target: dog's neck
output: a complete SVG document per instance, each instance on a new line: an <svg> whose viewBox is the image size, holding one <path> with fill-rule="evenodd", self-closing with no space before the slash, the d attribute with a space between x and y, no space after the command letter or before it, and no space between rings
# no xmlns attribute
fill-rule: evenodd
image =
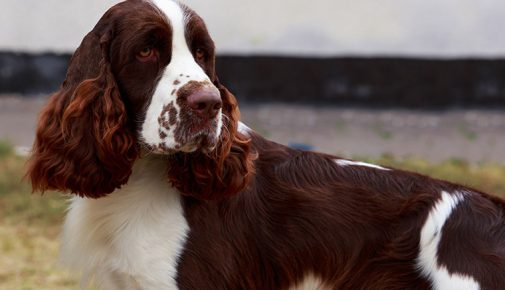
<svg viewBox="0 0 505 290"><path fill-rule="evenodd" d="M132 169L132 173L127 183L122 187L128 187L140 182L144 182L148 180L153 182L157 181L166 183L168 187L169 185L168 179L166 175L168 162L168 156L159 154L152 153L141 151L140 157L136 160L134 164Z"/></svg>
<svg viewBox="0 0 505 290"><path fill-rule="evenodd" d="M134 275L137 282L146 282L141 280L154 280L165 289L172 289L175 284L176 261L182 250L189 228L184 217L180 192L170 185L166 175L167 157L162 155L148 154L136 160L129 182L107 196L97 199L74 197L62 233L62 254L63 262L72 268L88 273L134 273L132 277L117 274L127 285ZM94 277L106 287L111 277L104 274L104 277ZM171 274L162 277L160 273Z"/></svg>

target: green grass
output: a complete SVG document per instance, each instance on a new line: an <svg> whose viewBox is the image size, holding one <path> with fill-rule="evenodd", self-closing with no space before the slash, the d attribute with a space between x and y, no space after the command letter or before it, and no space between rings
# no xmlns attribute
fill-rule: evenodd
<svg viewBox="0 0 505 290"><path fill-rule="evenodd" d="M0 141L0 220L4 223L9 223L29 225L44 225L58 223L62 220L65 206L65 198L60 194L52 192L45 193L44 196L37 194L31 194L31 189L28 183L24 178L25 165L26 159L15 155L13 149L5 142Z"/></svg>
<svg viewBox="0 0 505 290"><path fill-rule="evenodd" d="M66 197L60 194L50 192L42 196L38 194L32 194L29 184L23 177L25 158L15 156L12 146L6 142L0 141L0 290L52 290L77 289L77 280L57 264L58 258L58 236L63 219L66 205ZM439 163L431 163L421 159L412 158L401 160L387 155L377 159L361 158L355 159L418 172L470 186L505 198L505 166L490 164L470 164L462 160L453 159Z"/></svg>
<svg viewBox="0 0 505 290"><path fill-rule="evenodd" d="M65 199L61 194L48 192L43 197L39 194L32 194L30 186L23 178L26 159L15 155L13 148L9 143L0 140L0 290L28 290L35 289L50 290L77 289L76 279L58 265L58 237L65 210Z"/></svg>

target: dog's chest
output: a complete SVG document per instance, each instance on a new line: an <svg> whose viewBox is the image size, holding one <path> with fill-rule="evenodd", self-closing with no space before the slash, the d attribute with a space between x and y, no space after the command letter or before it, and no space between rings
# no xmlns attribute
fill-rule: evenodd
<svg viewBox="0 0 505 290"><path fill-rule="evenodd" d="M184 217L179 195L163 178L164 169L152 165L149 167L137 166L127 186L104 198L93 200L77 198L73 199L65 223L62 238L62 259L68 265L82 271L85 275L92 276L107 289L173 289L177 289L175 281L177 261L183 249L189 228Z"/></svg>

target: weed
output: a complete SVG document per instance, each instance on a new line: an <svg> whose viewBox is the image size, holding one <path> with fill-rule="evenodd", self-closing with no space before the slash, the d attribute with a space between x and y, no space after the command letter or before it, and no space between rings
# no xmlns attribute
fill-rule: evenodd
<svg viewBox="0 0 505 290"><path fill-rule="evenodd" d="M466 126L462 124L458 128L458 132L466 139L470 141L474 141L478 138L478 134L475 131L471 130Z"/></svg>
<svg viewBox="0 0 505 290"><path fill-rule="evenodd" d="M389 140L393 138L393 134L392 132L385 129L384 129L383 125L379 124L376 124L372 129L375 133L377 135L382 139L385 140Z"/></svg>

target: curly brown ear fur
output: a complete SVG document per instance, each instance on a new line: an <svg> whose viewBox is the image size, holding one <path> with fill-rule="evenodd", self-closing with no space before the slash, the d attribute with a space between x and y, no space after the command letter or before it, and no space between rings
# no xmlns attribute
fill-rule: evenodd
<svg viewBox="0 0 505 290"><path fill-rule="evenodd" d="M217 148L211 152L207 153L200 152L188 153L179 153L172 156L169 162L168 176L172 184L184 194L192 196L199 199L218 199L227 196L233 195L241 191L248 183L254 172L253 162L255 158L255 153L251 151L250 139L237 131L238 123L240 116L236 99L225 87L218 85L223 103L223 129Z"/></svg>
<svg viewBox="0 0 505 290"><path fill-rule="evenodd" d="M65 81L60 90L53 95L40 116L32 155L29 162L27 176L31 179L33 190L43 192L50 189L70 192L87 197L96 198L106 195L128 181L132 165L137 156L136 142L131 131L127 126L128 121L124 105L120 97L116 83L111 72L108 58L110 38L110 31L99 33L104 27L96 27L85 38L71 60Z"/></svg>

